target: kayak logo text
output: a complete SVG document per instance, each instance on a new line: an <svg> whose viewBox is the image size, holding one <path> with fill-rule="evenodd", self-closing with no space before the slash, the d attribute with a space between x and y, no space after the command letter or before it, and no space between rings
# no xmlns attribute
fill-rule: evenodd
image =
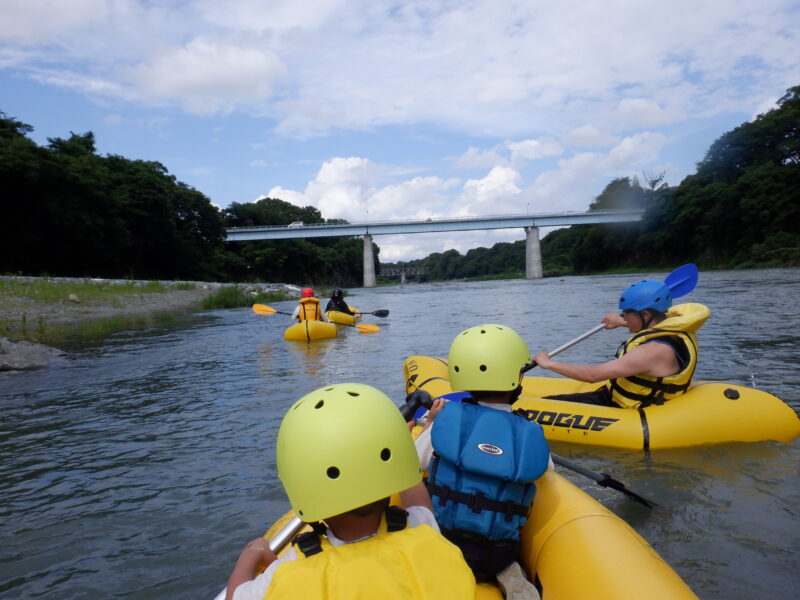
<svg viewBox="0 0 800 600"><path fill-rule="evenodd" d="M620 419L575 414L569 413L559 413L550 411L528 410L522 410L523 415L530 421L534 421L543 426L551 426L596 431L602 431Z"/></svg>

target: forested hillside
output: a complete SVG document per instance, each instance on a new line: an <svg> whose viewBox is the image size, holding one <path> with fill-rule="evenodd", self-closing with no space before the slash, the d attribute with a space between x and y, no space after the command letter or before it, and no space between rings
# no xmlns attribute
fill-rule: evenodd
<svg viewBox="0 0 800 600"><path fill-rule="evenodd" d="M263 199L255 203L235 204L221 212L205 195L179 181L159 162L126 159L118 155L98 156L93 133L73 134L67 139L49 138L47 146L40 147L27 136L34 128L0 112L0 187L3 191L3 217L0 221L0 273L34 275L237 281L275 281L302 284L360 285L362 278L362 241L351 238L334 238L321 241L292 240L277 242L225 243L224 227L251 225L287 225L293 221L324 222L321 213L312 207L298 207L277 199Z"/></svg>
<svg viewBox="0 0 800 600"><path fill-rule="evenodd" d="M785 266L800 266L800 85L791 89L779 100L778 107L726 133L713 143L693 174L674 187L666 186L661 176L650 178L642 185L637 179L621 178L613 180L590 206L590 210L638 207L646 209L643 220L637 224L585 225L555 230L543 238L541 248L545 274L586 273L622 267L667 268L690 261L709 268L731 268ZM464 255L452 250L396 266L425 266L431 279L443 279L524 273L524 240L471 250Z"/></svg>

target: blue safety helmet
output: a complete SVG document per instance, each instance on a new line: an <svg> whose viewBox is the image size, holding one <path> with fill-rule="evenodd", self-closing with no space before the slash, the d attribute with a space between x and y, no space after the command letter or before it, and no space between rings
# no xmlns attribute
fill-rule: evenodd
<svg viewBox="0 0 800 600"><path fill-rule="evenodd" d="M668 286L662 281L648 279L636 282L627 287L622 293L619 300L619 309L641 311L649 309L664 313L672 306L672 295Z"/></svg>

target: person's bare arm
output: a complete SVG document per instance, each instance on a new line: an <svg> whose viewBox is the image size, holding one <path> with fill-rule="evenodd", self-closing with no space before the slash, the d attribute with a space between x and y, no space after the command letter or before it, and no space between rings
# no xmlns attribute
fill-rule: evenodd
<svg viewBox="0 0 800 600"><path fill-rule="evenodd" d="M237 587L242 584L253 579L257 568L261 565L267 566L277 560L277 556L269 549L268 541L263 538L256 538L247 544L242 551L228 580L225 600L231 600Z"/></svg>
<svg viewBox="0 0 800 600"><path fill-rule="evenodd" d="M665 344L655 343L650 343L639 346L622 357L599 365L590 365L572 364L553 361L546 352L542 351L533 358L540 367L552 371L569 378L589 383L595 383L610 379L644 374L656 377L662 377L674 374L679 370L677 360L672 349Z"/></svg>
<svg viewBox="0 0 800 600"><path fill-rule="evenodd" d="M432 510L432 503L427 489L422 481L416 485L399 493L402 505L407 508L411 506L423 506L431 510Z"/></svg>

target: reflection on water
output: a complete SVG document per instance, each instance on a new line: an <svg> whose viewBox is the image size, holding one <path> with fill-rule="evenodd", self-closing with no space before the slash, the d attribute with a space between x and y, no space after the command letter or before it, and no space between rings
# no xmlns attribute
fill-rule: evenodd
<svg viewBox="0 0 800 600"><path fill-rule="evenodd" d="M321 371L322 364L331 356L335 354L338 338L332 338L307 342L291 342L286 344L286 348L289 359L290 369L299 370L305 375L313 379L317 379Z"/></svg>
<svg viewBox="0 0 800 600"><path fill-rule="evenodd" d="M311 343L288 343L282 338L288 319L257 316L248 309L208 312L189 317L172 328L118 335L103 343L73 348L64 362L46 370L0 378L3 419L0 429L0 598L210 597L221 588L241 547L289 506L275 473L275 440L282 415L297 398L322 385L346 381L367 382L401 402L403 398L402 362L409 354L445 355L451 339L462 330L479 323L500 322L517 329L533 350L554 348L594 326L601 316L614 308L618 293L637 275L519 281L431 284L352 291L358 306L390 308L388 320L365 316L365 322L380 323L381 333L366 335L345 327L337 338ZM589 468L606 472L661 506L652 511L574 474L564 473L639 530L703 599L799 597L800 442L789 444L738 444L640 454L612 449L554 445L554 451ZM709 304L713 315L700 332L699 378L727 380L764 389L800 408L800 339L795 333L800 320L800 269L702 273L698 289L685 299ZM611 356L625 333L601 332L564 353L565 361L597 362ZM293 301L275 307L291 311Z"/></svg>

